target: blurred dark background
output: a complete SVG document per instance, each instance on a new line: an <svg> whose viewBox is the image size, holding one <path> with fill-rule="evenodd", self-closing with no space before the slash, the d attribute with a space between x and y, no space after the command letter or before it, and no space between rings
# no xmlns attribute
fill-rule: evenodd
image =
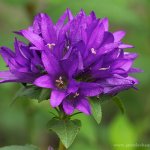
<svg viewBox="0 0 150 150"><path fill-rule="evenodd" d="M82 120L82 128L80 133L74 143L70 148L70 150L80 150L84 149L89 150L124 150L126 147L117 146L114 144L150 144L150 1L148 0L85 0L87 1L79 0L0 0L0 46L5 45L13 49L13 42L15 35L11 32L25 28L31 24L31 21L34 15L39 12L47 12L56 23L59 16L64 12L66 8L70 8L73 12L75 14L82 8L88 13L93 10L95 11L98 17L108 17L110 21L110 30L113 31L122 29L126 30L127 34L124 40L127 43L133 44L136 48L129 51L138 52L139 56L134 65L144 70L144 72L135 76L141 81L138 87L139 91L129 90L118 95L123 99L123 101L126 107L126 114L122 115L119 110L113 102L106 102L102 105L103 117L101 124L97 125L93 119L84 115L78 115ZM49 145L57 146L58 140L54 133L49 133L46 129L46 122L52 117L50 113L50 106L48 101L45 101L39 104L36 100L30 101L26 99L17 100L14 105L10 106L12 99L20 85L12 83L10 84L0 84L0 146L11 145L22 145L31 143L38 146L43 150L46 150ZM150 147L140 147L132 146L127 148L130 150L148 150ZM2 59L0 57L0 70L5 70L6 68Z"/></svg>

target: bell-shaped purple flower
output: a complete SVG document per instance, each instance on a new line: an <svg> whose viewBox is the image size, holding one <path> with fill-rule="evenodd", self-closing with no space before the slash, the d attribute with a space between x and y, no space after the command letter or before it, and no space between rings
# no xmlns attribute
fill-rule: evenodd
<svg viewBox="0 0 150 150"><path fill-rule="evenodd" d="M40 57L41 54L34 50L30 51L30 46L28 46L22 42L21 42L16 39L15 38L14 47L15 51L13 51L6 47L1 47L0 49L0 53L4 60L9 70L3 71L0 72L0 79L1 77L0 83L7 82L14 82L29 83L33 83L36 78L43 74L44 70L42 62Z"/></svg>
<svg viewBox="0 0 150 150"><path fill-rule="evenodd" d="M29 40L29 46L26 45L16 40L15 43L15 52L13 52L7 48L3 47L1 49L1 53L10 71L5 71L0 73L1 82L13 82L11 81L19 82L32 83L36 86L51 89L50 100L51 107L61 107L68 116L73 113L75 109L76 109L86 114L91 114L91 108L88 99L89 97L100 96L105 94L114 95L124 90L135 87L138 83L137 79L133 78L128 74L140 72L140 69L134 68L132 67L135 59L137 58L137 54L128 52L124 49L133 48L133 46L122 42L122 40L125 35L125 31L117 31L113 33L109 31L109 22L107 18L98 19L93 11L88 15L82 10L74 17L71 12L68 8L59 19L55 25L47 14L41 13L36 16L32 25L27 29L22 30L16 33Z"/></svg>

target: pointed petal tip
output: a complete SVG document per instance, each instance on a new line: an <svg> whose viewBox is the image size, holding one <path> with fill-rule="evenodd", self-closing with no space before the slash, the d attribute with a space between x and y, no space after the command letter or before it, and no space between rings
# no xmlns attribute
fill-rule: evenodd
<svg viewBox="0 0 150 150"><path fill-rule="evenodd" d="M94 19L96 19L96 15L93 9L90 13L90 16Z"/></svg>
<svg viewBox="0 0 150 150"><path fill-rule="evenodd" d="M66 9L67 12L71 12L71 9L69 8Z"/></svg>
<svg viewBox="0 0 150 150"><path fill-rule="evenodd" d="M126 33L125 31L121 30L119 31L117 31L113 33L113 34L115 41L115 42L119 42L120 41L125 37Z"/></svg>
<svg viewBox="0 0 150 150"><path fill-rule="evenodd" d="M56 107L60 105L66 96L66 92L65 91L57 90L52 90L50 98L50 103L52 107Z"/></svg>
<svg viewBox="0 0 150 150"><path fill-rule="evenodd" d="M74 111L74 107L72 101L70 100L65 99L63 102L63 107L64 111L67 115L71 115Z"/></svg>
<svg viewBox="0 0 150 150"><path fill-rule="evenodd" d="M34 81L34 85L45 88L53 88L54 87L52 79L51 80L50 76L46 75L44 75L38 78Z"/></svg>
<svg viewBox="0 0 150 150"><path fill-rule="evenodd" d="M18 35L23 36L22 31L22 30L18 31L13 31L13 33Z"/></svg>
<svg viewBox="0 0 150 150"><path fill-rule="evenodd" d="M109 19L105 17L106 18L102 18L101 21L101 22L104 26L106 32L107 31L109 30Z"/></svg>
<svg viewBox="0 0 150 150"><path fill-rule="evenodd" d="M91 113L91 107L89 101L85 98L82 97L76 101L75 108L80 111L87 115L90 115Z"/></svg>
<svg viewBox="0 0 150 150"><path fill-rule="evenodd" d="M44 42L42 38L38 35L31 31L27 29L28 30L22 30L21 32L26 39L27 39L37 47L37 49L42 50L44 49Z"/></svg>
<svg viewBox="0 0 150 150"><path fill-rule="evenodd" d="M117 47L121 49L122 49L135 48L133 45L125 44L121 44Z"/></svg>

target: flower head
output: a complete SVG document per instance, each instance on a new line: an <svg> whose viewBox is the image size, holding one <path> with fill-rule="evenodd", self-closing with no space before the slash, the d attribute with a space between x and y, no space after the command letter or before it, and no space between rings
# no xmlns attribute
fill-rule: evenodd
<svg viewBox="0 0 150 150"><path fill-rule="evenodd" d="M43 63L42 62L40 56L41 54L34 50L30 50L30 46L29 46L22 42L15 39L14 46L14 50L16 51L13 51L6 47L1 47L0 49L0 53L4 60L9 70L3 71L0 72L0 79L1 77L0 83L7 82L16 82L29 83L33 83L35 79L44 73Z"/></svg>
<svg viewBox="0 0 150 150"><path fill-rule="evenodd" d="M106 94L114 95L122 91L134 87L139 82L128 74L139 72L140 70L132 67L137 55L136 53L129 53L124 50L128 48L133 48L133 46L122 42L122 38L126 35L124 31L110 32L109 27L108 19L106 18L101 19L96 17L95 13L91 12L89 16L82 10L74 17L71 12L68 8L55 25L48 15L43 13L37 15L34 20L33 25L26 29L16 32L30 41L28 46L20 42L15 41L15 53L4 47L1 48L1 53L10 70L6 73L1 71L1 75L5 79L0 82L9 82L11 81L32 83L39 87L51 89L50 102L52 107L59 107L63 108L64 112L69 115L73 113L75 109L76 109L86 114L91 114L91 108L88 99L89 97L100 96Z"/></svg>

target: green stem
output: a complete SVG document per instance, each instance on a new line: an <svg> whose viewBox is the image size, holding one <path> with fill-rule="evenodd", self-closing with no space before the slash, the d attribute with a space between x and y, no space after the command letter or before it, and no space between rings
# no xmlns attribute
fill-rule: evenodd
<svg viewBox="0 0 150 150"><path fill-rule="evenodd" d="M65 120L66 116L61 106L59 108L59 115L60 119ZM60 139L59 144L58 150L67 150L64 145L61 141Z"/></svg>
<svg viewBox="0 0 150 150"><path fill-rule="evenodd" d="M67 150L61 141L59 142L59 146L58 150Z"/></svg>

